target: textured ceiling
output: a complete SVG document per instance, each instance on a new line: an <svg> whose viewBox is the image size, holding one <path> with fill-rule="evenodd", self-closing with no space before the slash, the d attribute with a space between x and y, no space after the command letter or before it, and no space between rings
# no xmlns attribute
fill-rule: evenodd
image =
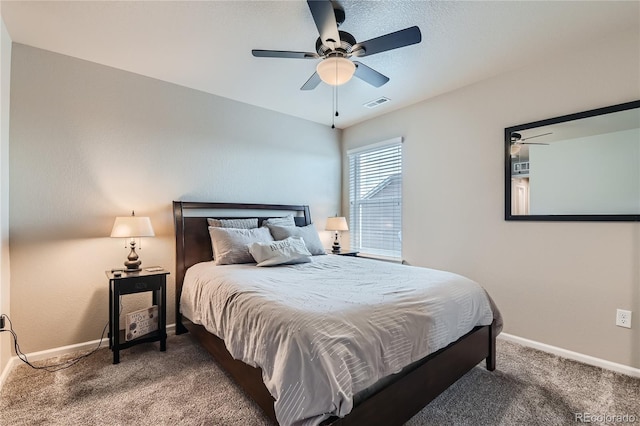
<svg viewBox="0 0 640 426"><path fill-rule="evenodd" d="M318 60L254 58L250 49L313 51L318 34L306 1L108 1L104 2L30 1L2 1L2 16L13 41L144 75L328 125L332 123L332 88L322 83L314 91L299 91L300 87L314 71ZM341 1L347 17L340 29L352 33L358 42L415 25L421 28L423 41L419 44L362 58L361 62L390 77L390 82L378 89L356 78L338 88L338 108L340 113L335 126L343 128L390 111L528 64L535 64L616 32L640 27L640 1L514 1L506 2L486 1ZM363 104L383 96L392 100L376 109L366 109Z"/></svg>

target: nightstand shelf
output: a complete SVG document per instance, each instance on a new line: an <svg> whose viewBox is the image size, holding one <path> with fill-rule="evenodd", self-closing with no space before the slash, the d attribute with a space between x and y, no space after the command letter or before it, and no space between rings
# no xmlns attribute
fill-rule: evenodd
<svg viewBox="0 0 640 426"><path fill-rule="evenodd" d="M110 317L109 334L109 346L113 353L113 364L119 363L119 351L141 343L160 341L160 351L166 351L166 276L170 273L164 270L151 272L144 270L131 273L123 273L119 276L115 276L113 271L105 271L109 281L109 313ZM119 301L121 296L129 294L142 293L142 292L152 291L152 303L158 307L158 329L130 341L125 341L125 330L120 330L120 322Z"/></svg>
<svg viewBox="0 0 640 426"><path fill-rule="evenodd" d="M136 345L142 343L147 343L160 341L161 335L159 330L154 331L129 341L125 341L125 330L120 330L118 334L118 345L119 351ZM164 349L161 348L161 352L162 351L166 350L166 344Z"/></svg>
<svg viewBox="0 0 640 426"><path fill-rule="evenodd" d="M330 250L329 254L339 255L342 256L346 256L357 257L359 253L359 251L343 251L335 253L331 251Z"/></svg>

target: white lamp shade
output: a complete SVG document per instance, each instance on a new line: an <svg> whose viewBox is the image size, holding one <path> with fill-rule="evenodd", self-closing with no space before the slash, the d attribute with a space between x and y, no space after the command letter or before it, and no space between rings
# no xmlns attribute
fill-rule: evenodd
<svg viewBox="0 0 640 426"><path fill-rule="evenodd" d="M341 85L349 81L352 77L355 71L356 66L351 60L340 57L330 57L318 63L316 70L322 81L333 86Z"/></svg>
<svg viewBox="0 0 640 426"><path fill-rule="evenodd" d="M325 229L329 231L347 231L348 227L347 222L345 217L329 217L328 219L327 217L326 227Z"/></svg>
<svg viewBox="0 0 640 426"><path fill-rule="evenodd" d="M147 237L154 237L155 235L149 217L127 216L129 217L116 217L112 231L110 236L120 238Z"/></svg>

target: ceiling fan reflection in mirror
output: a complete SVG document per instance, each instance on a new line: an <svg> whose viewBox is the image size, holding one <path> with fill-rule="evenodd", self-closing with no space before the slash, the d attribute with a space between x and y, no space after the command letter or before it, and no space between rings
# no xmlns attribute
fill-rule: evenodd
<svg viewBox="0 0 640 426"><path fill-rule="evenodd" d="M333 86L342 85L348 81L354 76L376 87L380 87L390 81L388 77L358 61L351 60L352 57L360 58L422 42L420 28L415 26L374 38L360 43L349 33L337 29L345 20L345 11L336 1L326 0L308 0L307 3L320 36L316 42L315 48L316 52L303 52L253 49L252 54L256 57L307 59L321 59L314 73L301 88L301 90L311 90L316 88L321 81Z"/></svg>
<svg viewBox="0 0 640 426"><path fill-rule="evenodd" d="M525 142L527 140L552 134L552 132L549 132L528 137L523 138L520 133L513 132L511 135L511 143L510 154L513 156L517 155L520 151L523 145L550 145L548 143Z"/></svg>

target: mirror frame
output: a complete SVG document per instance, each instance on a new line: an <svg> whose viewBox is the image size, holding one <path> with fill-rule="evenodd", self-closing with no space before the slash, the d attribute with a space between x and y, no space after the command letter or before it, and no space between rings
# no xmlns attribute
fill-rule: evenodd
<svg viewBox="0 0 640 426"><path fill-rule="evenodd" d="M595 214L573 215L513 215L511 211L511 203L512 199L511 188L511 156L510 152L511 142L511 134L518 131L587 118L631 109L640 108L640 100L629 102L596 109L581 112L533 122L505 128L505 143L504 147L505 159L505 220L510 221L640 221L640 212L636 214Z"/></svg>

